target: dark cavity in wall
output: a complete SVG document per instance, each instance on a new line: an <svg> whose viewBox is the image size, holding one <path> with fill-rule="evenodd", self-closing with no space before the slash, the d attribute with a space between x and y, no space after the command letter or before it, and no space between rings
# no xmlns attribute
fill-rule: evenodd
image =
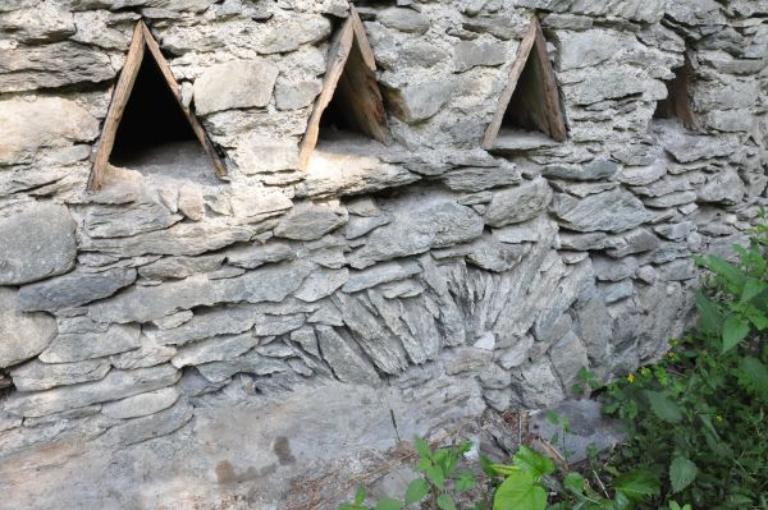
<svg viewBox="0 0 768 510"><path fill-rule="evenodd" d="M181 151L202 159L206 157L205 152L198 142L190 125L155 61L149 54L144 56L122 119L116 134L115 141L109 160L114 165L128 167L141 166L147 158L162 159L165 152L176 152Z"/></svg>
<svg viewBox="0 0 768 510"><path fill-rule="evenodd" d="M674 78L665 82L667 88L668 94L666 98L658 102L653 118L660 119L677 119L687 128L693 128L695 123L694 116L691 107L691 100L690 93L691 87L694 77L694 72L690 62L686 54L684 65L674 70L675 74Z"/></svg>
<svg viewBox="0 0 768 510"><path fill-rule="evenodd" d="M520 129L528 131L537 131L549 135L547 113L543 96L544 80L540 67L535 58L528 58L506 110L502 122L502 129Z"/></svg>

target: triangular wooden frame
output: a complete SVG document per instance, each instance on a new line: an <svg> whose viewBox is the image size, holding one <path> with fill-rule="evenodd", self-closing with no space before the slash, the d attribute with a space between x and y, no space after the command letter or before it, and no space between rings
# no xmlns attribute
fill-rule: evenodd
<svg viewBox="0 0 768 510"><path fill-rule="evenodd" d="M302 168L306 168L310 157L317 143L320 130L320 122L323 114L333 98L348 63L352 64L347 70L349 83L343 85L354 91L354 98L350 105L360 127L370 137L386 144L391 142L382 96L376 78L376 67L373 52L366 36L362 22L355 8L350 5L350 14L335 36L328 53L329 58L321 92L315 102L300 148L300 163ZM348 60L354 55L355 61Z"/></svg>
<svg viewBox="0 0 768 510"><path fill-rule="evenodd" d="M553 69L547 53L546 44L538 19L533 15L526 34L520 44L514 61L509 72L507 83L500 96L498 106L493 118L486 130L482 143L483 148L490 149L494 146L507 109L529 58L534 58L543 80L542 87L546 125L544 131L553 139L561 142L565 140L567 135L565 119L560 104L558 90Z"/></svg>
<svg viewBox="0 0 768 510"><path fill-rule="evenodd" d="M656 109L653 114L653 118L676 118L688 129L695 129L697 126L696 117L692 108L692 101L690 95L692 84L692 80L695 76L695 72L690 59L688 52L684 52L684 64L680 67L673 69L674 78L664 82L668 91L668 96L664 99L658 101Z"/></svg>
<svg viewBox="0 0 768 510"><path fill-rule="evenodd" d="M217 154L203 127L188 107L183 105L179 85L175 79L168 63L162 54L159 46L144 22L140 20L135 26L125 63L115 88L99 141L88 184L88 190L95 191L101 189L107 179L110 169L109 158L113 148L117 132L147 49L154 59L194 133L212 162L217 176L222 179L226 179L227 173L226 167Z"/></svg>

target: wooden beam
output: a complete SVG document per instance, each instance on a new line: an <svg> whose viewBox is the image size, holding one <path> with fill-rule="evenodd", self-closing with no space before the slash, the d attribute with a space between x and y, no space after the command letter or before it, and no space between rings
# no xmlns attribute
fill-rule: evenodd
<svg viewBox="0 0 768 510"><path fill-rule="evenodd" d="M213 164L217 176L222 179L227 179L226 167L216 152L203 127L188 107L184 106L181 98L180 87L174 76L155 39L144 22L140 20L135 26L126 61L115 88L102 132L88 184L88 189L94 191L100 189L105 183L110 170L109 159L115 141L115 137L127 105L145 54L148 49L195 135Z"/></svg>
<svg viewBox="0 0 768 510"><path fill-rule="evenodd" d="M545 40L538 20L534 15L524 36L518 48L516 56L508 74L507 82L500 96L496 112L487 128L482 141L482 147L489 150L493 147L511 100L516 89L529 58L533 58L541 88L538 95L542 102L543 118L541 119L542 129L555 140L563 142L566 138L566 126L560 103L556 80L547 52Z"/></svg>
<svg viewBox="0 0 768 510"><path fill-rule="evenodd" d="M367 135L383 143L390 144L391 138L387 124L383 100L375 75L376 66L374 56L361 20L355 8L351 7L349 16L334 37L328 53L328 62L321 92L315 102L300 148L300 167L306 169L310 157L318 141L322 116L336 93L340 94L348 104L349 109L345 113L350 122Z"/></svg>

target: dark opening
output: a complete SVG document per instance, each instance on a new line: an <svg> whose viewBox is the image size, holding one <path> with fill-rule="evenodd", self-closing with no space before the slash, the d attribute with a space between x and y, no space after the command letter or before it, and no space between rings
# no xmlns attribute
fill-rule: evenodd
<svg viewBox="0 0 768 510"><path fill-rule="evenodd" d="M147 52L143 59L116 135L109 162L119 166L129 166L133 162L140 160L144 154L166 144L193 141L198 145L197 139L184 113L151 54Z"/></svg>
<svg viewBox="0 0 768 510"><path fill-rule="evenodd" d="M683 66L676 69L674 78L665 82L667 88L668 94L666 98L658 102L653 118L662 119L670 119L674 118L679 119L685 127L690 128L694 127L694 117L691 108L690 89L694 74L691 64L686 56Z"/></svg>
<svg viewBox="0 0 768 510"><path fill-rule="evenodd" d="M541 69L532 54L527 60L506 110L501 125L502 129L520 129L528 131L538 131L549 135L544 93L544 82Z"/></svg>
<svg viewBox="0 0 768 510"><path fill-rule="evenodd" d="M357 43L353 43L347 60L331 100L321 116L319 135L319 139L335 139L345 135L362 135L370 137L366 129L365 112L360 110L364 107L362 101L358 98L360 94L359 87L365 87L364 74L358 71L365 64Z"/></svg>

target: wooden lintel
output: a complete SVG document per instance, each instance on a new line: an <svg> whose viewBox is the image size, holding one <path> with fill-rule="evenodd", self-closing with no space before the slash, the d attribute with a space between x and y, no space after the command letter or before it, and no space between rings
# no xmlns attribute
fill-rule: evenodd
<svg viewBox="0 0 768 510"><path fill-rule="evenodd" d="M88 184L88 189L93 191L98 190L104 185L110 168L109 159L114 144L117 131L122 119L143 60L148 49L195 135L213 164L216 175L223 180L227 178L226 167L216 152L202 125L188 107L183 104L179 85L174 76L155 39L144 22L140 20L136 23L125 63L114 91L97 149Z"/></svg>

